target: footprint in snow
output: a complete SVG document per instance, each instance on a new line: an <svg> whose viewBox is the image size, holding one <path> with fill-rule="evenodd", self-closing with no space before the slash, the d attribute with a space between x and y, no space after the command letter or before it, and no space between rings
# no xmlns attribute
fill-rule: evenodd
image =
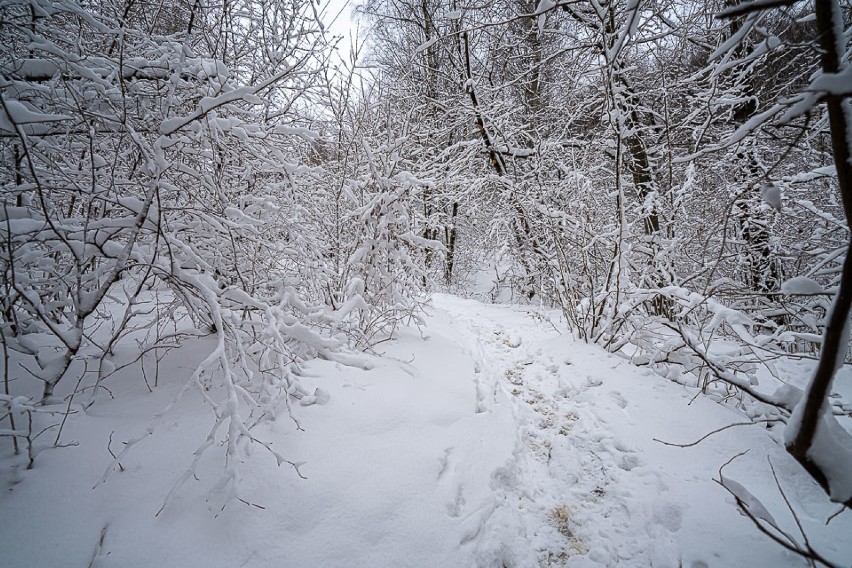
<svg viewBox="0 0 852 568"><path fill-rule="evenodd" d="M682 524L682 512L680 508L673 503L665 501L654 505L652 518L654 522L672 533L678 532L681 528Z"/></svg>
<svg viewBox="0 0 852 568"><path fill-rule="evenodd" d="M437 478L440 480L446 475L450 465L451 457L454 447L449 447L444 450L444 454L439 458L440 468Z"/></svg>
<svg viewBox="0 0 852 568"><path fill-rule="evenodd" d="M627 408L628 403L624 396L620 392L616 391L609 392L609 394L615 401L618 406L623 409Z"/></svg>
<svg viewBox="0 0 852 568"><path fill-rule="evenodd" d="M462 486L458 486L456 493L455 498L451 503L447 504L447 511L449 516L453 518L459 518L464 510L466 502L464 495L464 491Z"/></svg>
<svg viewBox="0 0 852 568"><path fill-rule="evenodd" d="M594 378L590 376L587 376L586 385L587 388L592 388L601 386L603 384L603 380L599 378Z"/></svg>
<svg viewBox="0 0 852 568"><path fill-rule="evenodd" d="M466 502L464 488L454 474L457 467L457 458L454 454L455 447L447 447L439 458L440 469L437 475L437 481L441 487L440 492L444 494L446 499L445 504L447 515L453 518L459 518L465 510Z"/></svg>
<svg viewBox="0 0 852 568"><path fill-rule="evenodd" d="M636 454L624 454L619 461L618 467L625 471L630 471L641 464L641 460L639 458Z"/></svg>

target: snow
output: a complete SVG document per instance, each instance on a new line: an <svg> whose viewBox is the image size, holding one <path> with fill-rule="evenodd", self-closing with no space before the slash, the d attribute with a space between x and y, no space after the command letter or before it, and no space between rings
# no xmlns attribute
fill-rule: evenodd
<svg viewBox="0 0 852 568"><path fill-rule="evenodd" d="M38 59L28 58L26 59L17 59L3 65L2 68L4 74L10 75L16 78L25 78L31 80L36 79L47 80L59 74L62 70L59 64L55 61L48 59Z"/></svg>
<svg viewBox="0 0 852 568"><path fill-rule="evenodd" d="M793 295L817 295L826 294L826 292L822 286L817 282L805 276L798 276L789 279L782 283L781 288L782 293Z"/></svg>
<svg viewBox="0 0 852 568"><path fill-rule="evenodd" d="M25 104L17 100L4 97L2 99L2 112L0 112L0 131L13 133L17 132L17 127L24 125L41 125L44 123L62 121L71 119L68 115L56 114L47 114L32 110Z"/></svg>
<svg viewBox="0 0 852 568"><path fill-rule="evenodd" d="M838 423L836 419L829 413L823 412L818 424L812 447L807 454L820 468L825 474L831 493L832 498L836 501L842 503L852 500L852 454L849 450L852 446L852 435Z"/></svg>
<svg viewBox="0 0 852 568"><path fill-rule="evenodd" d="M419 53L428 49L440 39L439 37L435 37L428 40L417 47L414 52L415 54Z"/></svg>
<svg viewBox="0 0 852 568"><path fill-rule="evenodd" d="M560 334L549 322L559 315L436 294L422 329L403 329L398 339L377 346L381 356L336 354L301 365L300 375L308 406L293 409L300 428L282 412L275 421L259 422L251 434L298 467L306 480L255 443L240 456L240 494L249 504L232 502L222 509L224 495L214 489L225 473L221 438L199 461L197 475L177 490L159 516L155 516L215 420L201 395L221 398L224 392L199 392L194 386L178 397L196 365L211 351L211 339L193 339L160 362L160 386L148 393L137 366L119 368L107 382L114 400L102 393L93 407L69 417L62 439L77 444L40 453L32 470L7 468L14 460L3 445L0 548L5 567L58 566L352 567L401 566L715 566L734 567L807 565L762 536L736 509L733 496L713 480L722 464L746 448L752 449L724 469L724 485L793 535L798 533L768 470L770 459L814 546L837 563L852 558L852 515L848 511L822 526L832 511L821 490L779 445L781 427L743 426L724 430L687 449L661 443L689 443L720 427L743 421L743 414L605 351ZM119 460L121 467L99 482L127 440L144 439ZM807 361L788 371L801 375ZM154 429L149 420L165 408Z"/></svg>
<svg viewBox="0 0 852 568"><path fill-rule="evenodd" d="M721 476L720 483L734 495L738 499L742 501L745 507L757 518L768 522L774 525L778 524L770 513L760 501L744 487L737 482Z"/></svg>
<svg viewBox="0 0 852 568"><path fill-rule="evenodd" d="M311 141L316 140L319 136L318 132L302 127L291 127L283 125L277 125L272 129L272 133L277 134L298 136L307 141Z"/></svg>
<svg viewBox="0 0 852 568"><path fill-rule="evenodd" d="M536 15L540 15L551 10L556 6L556 2L553 0L540 0L536 9L534 13Z"/></svg>
<svg viewBox="0 0 852 568"><path fill-rule="evenodd" d="M546 24L546 13L549 12L555 8L556 4L553 0L540 0L533 15L538 15L537 22L539 35L541 36L544 32Z"/></svg>
<svg viewBox="0 0 852 568"><path fill-rule="evenodd" d="M837 73L823 73L817 76L810 86L809 90L823 93L843 96L852 93L852 65L846 65Z"/></svg>
<svg viewBox="0 0 852 568"><path fill-rule="evenodd" d="M761 196L764 202L777 211L781 211L783 207L781 189L772 184L761 187Z"/></svg>

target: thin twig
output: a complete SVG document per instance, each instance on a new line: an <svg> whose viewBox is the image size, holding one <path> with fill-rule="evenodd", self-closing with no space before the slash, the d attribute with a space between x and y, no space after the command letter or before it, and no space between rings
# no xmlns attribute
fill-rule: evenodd
<svg viewBox="0 0 852 568"><path fill-rule="evenodd" d="M762 423L776 422L779 420L773 419L763 419L759 420L735 423L727 425L712 431L706 434L695 441L690 443L682 444L667 442L653 437L652 440L663 444L669 446L684 448L695 446L709 437L715 434L734 427L752 425Z"/></svg>

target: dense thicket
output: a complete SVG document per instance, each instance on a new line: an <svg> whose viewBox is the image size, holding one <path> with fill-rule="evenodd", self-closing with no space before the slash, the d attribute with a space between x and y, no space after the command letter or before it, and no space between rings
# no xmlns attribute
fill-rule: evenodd
<svg viewBox="0 0 852 568"><path fill-rule="evenodd" d="M250 432L256 422L276 415L294 399L309 405L325 395L305 391L298 382L300 362L316 356L333 357L342 344L367 346L386 337L402 319L414 317L425 281L419 260L426 249L440 249L420 236L419 218L409 214L409 204L427 185L408 173L396 154L397 142L358 122L359 105L373 105L369 94L348 93L333 104L326 97L345 88L329 80L329 46L311 2L230 2L219 5L194 2L35 2L3 2L0 26L2 218L2 321L4 388L1 411L16 452L27 448L31 466L36 434L46 427L60 444L61 426L51 413L84 408L109 393L110 377L127 366L137 366L151 387L157 383L156 369L165 352L193 338L207 337L208 352L191 377L213 407L217 420L191 467L218 436L224 436L228 458L224 487L235 488L238 447L259 442Z"/></svg>

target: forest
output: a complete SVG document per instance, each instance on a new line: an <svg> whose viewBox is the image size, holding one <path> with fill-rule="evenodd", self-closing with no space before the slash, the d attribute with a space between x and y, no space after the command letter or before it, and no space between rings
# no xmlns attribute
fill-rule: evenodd
<svg viewBox="0 0 852 568"><path fill-rule="evenodd" d="M471 398L460 414L525 417L530 406L548 433L546 457L527 456L527 473L552 458L569 428L548 421L547 407L573 423L584 424L564 381L546 387L524 369L563 376L570 359L605 362L631 380L606 400L643 401L655 384L688 397L655 409L672 419L653 444L731 434L732 445L709 452L706 480L752 539L765 541L786 566L850 566L852 556L852 367L848 367L852 302L852 4L847 0L376 0L326 5L324 0L1 0L0 5L0 333L3 380L0 410L0 512L13 531L0 541L0 565L38 566L18 540L41 521L34 500L70 463L95 462L97 473L78 474L87 492L171 455L177 466L144 474L167 482L135 500L157 502L144 524L201 504L205 524L276 508L259 501L254 462L272 462L290 497L309 511L317 501L297 496L319 463L333 470L340 462L300 459L303 443L276 429L311 436L312 411L334 422L344 385L322 377L363 376L367 388L391 366L420 382L447 358L468 387L438 380L434 392ZM345 557L293 557L286 566L608 566L735 566L677 552L616 549L601 556L558 490L553 497L511 547L496 525L517 532L504 505L485 505L447 560L368 558L370 546L352 544ZM90 566L146 565L141 551L109 557L112 521L94 522L78 557ZM725 476L753 439L761 440L749 457L767 472L748 485ZM177 416L187 424L180 448L159 438ZM528 348L546 331L572 347ZM438 481L463 450L448 442L443 455ZM496 495L506 490L496 466L481 466ZM666 543L683 525L678 507L676 529L643 537ZM244 566L281 565L260 554ZM458 518L475 497L454 498ZM211 483L196 498L191 488L202 476ZM230 556L202 564L238 566ZM742 565L780 565L759 556ZM442 410L425 390L423 407ZM353 26L339 33L335 17ZM618 476L643 469L632 462ZM467 350L455 360L454 342Z"/></svg>

